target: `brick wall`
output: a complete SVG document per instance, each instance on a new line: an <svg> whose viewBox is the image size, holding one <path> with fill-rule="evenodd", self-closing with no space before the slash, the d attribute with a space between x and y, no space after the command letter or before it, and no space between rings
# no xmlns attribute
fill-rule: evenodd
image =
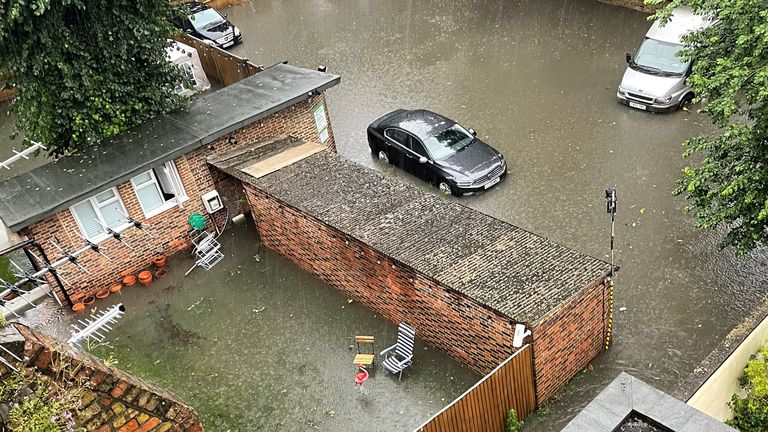
<svg viewBox="0 0 768 432"><path fill-rule="evenodd" d="M107 367L98 359L85 352L77 350L17 323L16 328L24 340L22 353L28 364L66 390L82 392L81 407L75 419L77 424L89 431L104 432L202 432L203 427L195 411L175 396L146 381L114 367Z"/></svg>
<svg viewBox="0 0 768 432"><path fill-rule="evenodd" d="M189 200L183 203L184 209L174 207L148 219L146 219L130 182L118 185L117 189L129 215L138 221L145 222L153 239L136 229L130 229L124 233L125 242L133 248L132 250L113 239L104 242L105 251L112 263L92 252L83 254L78 262L93 274L88 274L72 264L63 264L65 287L70 295L79 292L90 294L120 281L123 275L134 274L148 267L152 258L161 253L169 256L190 247L188 216L193 213L207 214L200 197L218 186L222 187L223 200L232 211L231 217L240 209L239 204L240 193L232 179L213 176L219 171L210 169L205 159L209 156L217 154L264 139L280 135L292 135L308 141L320 142L311 108L321 101L325 103L325 96L321 94L287 108L236 131L232 135L238 143L231 143L224 137L178 158L175 163ZM68 208L22 230L21 234L33 239L42 245L51 261L61 258L61 253L49 243L49 239L58 239L58 243L68 251L74 251L84 246L82 239L75 233L81 233L72 214ZM329 147L336 150L329 116ZM217 212L217 226L223 226L225 213ZM208 229L213 230L209 218Z"/></svg>
<svg viewBox="0 0 768 432"><path fill-rule="evenodd" d="M372 309L394 323L406 321L415 327L420 338L480 373L487 374L515 351L512 345L515 321L496 312L383 254L366 244L333 228L246 183L244 189L262 241L265 246L285 257L304 270L318 277L355 301ZM605 287L601 284L586 287L532 328L538 404L548 399L602 350L604 334L603 301L607 299Z"/></svg>
<svg viewBox="0 0 768 432"><path fill-rule="evenodd" d="M480 373L486 374L513 353L512 340L515 323L459 293L442 286L432 279L393 259L380 253L366 244L322 223L308 215L282 203L250 185L245 185L245 191L263 244L291 261L304 270L318 277L355 301L372 309L394 323L405 321L415 327L419 337Z"/></svg>
<svg viewBox="0 0 768 432"><path fill-rule="evenodd" d="M556 394L560 387L581 370L602 351L605 343L605 328L609 314L608 302L609 294L607 286L602 281L584 288L565 302L560 308L547 315L532 328L534 360L536 380L537 396L540 404Z"/></svg>

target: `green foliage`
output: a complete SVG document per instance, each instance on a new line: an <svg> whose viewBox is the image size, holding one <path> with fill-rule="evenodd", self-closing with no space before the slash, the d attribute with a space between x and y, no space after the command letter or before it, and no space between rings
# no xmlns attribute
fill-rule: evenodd
<svg viewBox="0 0 768 432"><path fill-rule="evenodd" d="M54 421L60 408L59 403L55 402L49 404L37 398L33 399L30 398L19 404L14 405L10 413L10 418L9 425L11 430L15 432L60 432L59 425Z"/></svg>
<svg viewBox="0 0 768 432"><path fill-rule="evenodd" d="M515 410L511 409L508 413L506 421L506 432L519 432L522 428L525 422L519 421Z"/></svg>
<svg viewBox="0 0 768 432"><path fill-rule="evenodd" d="M28 137L50 146L54 154L59 155L84 145L97 143L102 139L122 132L155 116L180 107L184 100L173 92L174 85L182 80L181 72L165 59L165 48L171 44L166 39L174 30L167 21L172 5L166 0L7 0L0 3L0 73L11 72L10 85L16 86L20 93L11 107L17 113L17 129Z"/></svg>
<svg viewBox="0 0 768 432"><path fill-rule="evenodd" d="M15 432L51 432L72 431L76 430L74 416L80 404L80 393L76 391L67 391L49 381L41 375L29 370L23 370L4 376L0 386L0 401L13 403L7 425L9 430ZM34 390L31 394L22 393L26 389Z"/></svg>
<svg viewBox="0 0 768 432"><path fill-rule="evenodd" d="M0 279L10 283L13 283L17 281L17 279L13 272L11 268L10 259L5 256L0 256Z"/></svg>
<svg viewBox="0 0 768 432"><path fill-rule="evenodd" d="M4 328L7 323L5 317L1 312L0 314L0 328Z"/></svg>
<svg viewBox="0 0 768 432"><path fill-rule="evenodd" d="M768 427L768 360L768 348L764 348L749 361L739 382L742 388L747 391L746 397L742 398L734 394L729 404L734 414L733 420L728 420L727 424L743 432L764 432Z"/></svg>
<svg viewBox="0 0 768 432"><path fill-rule="evenodd" d="M723 227L729 230L721 246L734 246L737 254L743 254L768 240L768 13L764 0L741 0L724 2L720 0L673 0L651 18L668 19L673 8L682 5L692 6L693 12L714 18L714 24L685 38L688 48L682 53L683 57L694 61L692 73L688 81L694 88L698 100L707 100L702 109L720 130L716 135L695 137L686 141L684 157L700 155L691 165L685 168L674 194L684 194L688 201L686 210L694 214L697 226L707 229ZM646 4L660 4L664 0L645 0Z"/></svg>

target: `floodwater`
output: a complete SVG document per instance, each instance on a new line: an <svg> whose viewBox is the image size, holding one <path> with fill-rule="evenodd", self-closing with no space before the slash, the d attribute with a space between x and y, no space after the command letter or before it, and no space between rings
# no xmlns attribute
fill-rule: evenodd
<svg viewBox="0 0 768 432"><path fill-rule="evenodd" d="M672 391L768 291L768 258L764 251L737 259L730 250L718 251L718 234L693 229L691 218L683 213L684 200L670 195L683 165L681 141L712 130L705 117L689 111L660 116L629 109L615 102L615 91L625 67L624 52L634 52L650 24L643 13L588 0L426 0L349 1L256 0L226 9L229 18L243 30L244 43L232 51L265 66L281 61L312 68L322 64L342 77L342 83L327 93L338 149L345 157L437 192L419 181L372 158L366 145L365 126L378 116L396 108L427 108L447 115L474 129L508 158L511 176L485 195L459 199L464 204L596 257L609 257L610 219L605 211L603 188L611 186L618 188L617 263L622 268L617 278L614 345L594 362L594 372L578 377L539 420L531 420L526 430L557 431L623 369L663 390Z"/></svg>
<svg viewBox="0 0 768 432"><path fill-rule="evenodd" d="M176 256L169 258L169 274L146 287L139 285L125 288L122 296L113 294L95 305L102 308L121 301L127 308L126 314L108 335L109 346L96 346L94 352L102 358L116 358L118 366L146 378L178 395L198 411L206 429L213 432L294 431L334 431L343 432L393 430L410 432L474 384L480 377L463 365L417 339L413 366L404 371L402 381L379 366L374 368L361 393L354 386L354 335L374 335L377 352L396 341L397 328L370 310L346 299L343 295L279 257L259 248L255 226L247 224L226 231L220 239L226 258L207 272L199 268L184 278L184 273L192 264L191 256ZM67 340L73 317L43 309L30 312L30 321L48 320L41 329Z"/></svg>
<svg viewBox="0 0 768 432"><path fill-rule="evenodd" d="M412 0L360 1L254 0L224 11L242 30L245 42L231 51L266 66L285 60L311 69L321 64L342 77L342 84L328 91L329 107L339 152L354 161L436 191L371 157L365 139L365 126L379 115L396 108L426 108L441 112L472 128L507 156L511 176L485 195L460 199L462 203L586 253L605 258L609 255L610 220L604 209L603 188L618 187L617 263L622 268L617 278L614 344L593 363L594 371L577 377L541 417L527 420L526 431L557 431L623 369L663 390L672 391L768 291L768 258L763 250L737 260L730 251L717 250L718 235L693 229L691 218L683 213L684 200L670 195L683 164L681 142L688 137L712 131L705 118L692 111L658 115L632 110L615 102L615 90L624 69L624 52L634 52L648 27L646 14L589 0ZM191 295L180 289L171 311L186 327L196 323L183 313L198 297L208 299L226 289L243 295L214 297L233 310L226 317L203 301L207 328L195 330L200 337L209 337L228 320L262 307L255 295L268 288L212 282L210 294ZM297 272L284 275L266 265L277 258L268 258L251 271L275 272L274 279L286 278L312 285L311 279ZM183 364L203 374L216 360L187 353ZM238 403L247 405L254 389L235 383L219 389L223 396L243 391ZM167 375L148 375L162 383L185 387L171 372L167 357L158 363ZM154 370L147 359L137 356L124 362L141 370ZM163 304L159 299L145 320L161 322ZM255 355L260 346L237 344L236 349L244 355ZM280 358L264 360L274 369L293 366ZM325 296L300 297L303 307L317 301L328 301ZM335 327L332 332L344 339L358 330ZM189 389L189 402L212 405ZM131 342L150 331L140 324ZM379 423L400 425L395 414ZM315 366L312 344L306 365ZM318 411L334 409L325 404ZM171 347L173 353L186 348Z"/></svg>

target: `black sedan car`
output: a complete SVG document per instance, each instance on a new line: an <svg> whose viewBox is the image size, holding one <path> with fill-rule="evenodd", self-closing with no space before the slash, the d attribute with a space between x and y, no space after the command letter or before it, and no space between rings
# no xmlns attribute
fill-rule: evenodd
<svg viewBox="0 0 768 432"><path fill-rule="evenodd" d="M173 25L189 34L198 38L211 45L221 48L228 48L238 43L242 42L242 36L238 28L229 22L227 18L214 9L204 4L197 2L187 2L179 5L171 21Z"/></svg>
<svg viewBox="0 0 768 432"><path fill-rule="evenodd" d="M381 117L369 125L367 129L368 142L373 154L383 161L396 165L437 186L444 193L458 196L469 195L488 189L501 181L507 175L507 164L502 154L475 136L474 130L465 128L448 118L427 110L396 110Z"/></svg>

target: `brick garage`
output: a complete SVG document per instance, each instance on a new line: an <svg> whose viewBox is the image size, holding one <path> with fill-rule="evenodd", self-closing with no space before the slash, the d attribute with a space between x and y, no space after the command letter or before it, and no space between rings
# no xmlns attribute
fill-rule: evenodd
<svg viewBox="0 0 768 432"><path fill-rule="evenodd" d="M347 161L329 152L322 152L258 179L220 160L215 165L243 182L250 207L264 245L331 285L354 300L373 309L392 322L406 321L415 327L419 337L481 373L486 374L515 351L512 344L515 323L525 323L532 331L538 403L545 401L602 350L608 314L607 295L603 281L610 269L607 263L576 252L444 198L438 197ZM444 220L463 221L447 229Z"/></svg>
<svg viewBox="0 0 768 432"><path fill-rule="evenodd" d="M63 264L65 287L70 295L76 292L91 294L120 281L122 275L136 273L149 265L152 257L158 254L172 255L190 246L188 218L191 213L206 214L201 198L202 194L217 188L232 216L239 213L241 194L234 183L207 165L206 158L249 142L277 135L289 135L320 143L313 109L322 103L328 116L323 89L338 82L338 77L279 64L280 72L266 71L195 101L189 109L175 118L178 123L195 125L192 135L204 127L207 120L195 112L218 109L225 120L210 124L212 137L208 143L203 138L184 148L180 148L178 133L161 121L155 122L142 135L129 133L125 138L105 142L99 150L108 154L115 147L114 156L108 162L117 173L126 172L121 179L96 184L89 171L88 155L68 164L66 158L0 184L0 194L8 204L24 194L39 194L41 187L29 180L42 178L44 184L55 184L54 178L65 176L72 187L49 198L58 201L55 211L30 209L32 223L20 222L19 233L41 244L52 262L63 255L48 242L54 239L69 252L83 248L82 234L69 207L114 185L129 216L145 224L152 237L131 227L122 236L131 249L110 238L102 243L112 263L94 253L86 252L77 261L90 271L90 275L71 264ZM188 199L183 204L183 208L173 207L147 219L129 179L152 166L173 159ZM250 101L261 94L248 94L252 88L260 89L264 80L274 87L275 80L287 74L293 86L256 103ZM15 209L4 208L0 213L4 222L14 228L14 221L23 217L14 213ZM328 136L325 143L335 151L333 132L328 119ZM123 164L136 166L120 166L126 151L144 153L135 158L128 156ZM225 212L217 212L217 225L223 225ZM308 81L304 86L297 78L308 74ZM166 157L155 157L154 153L164 152ZM70 172L71 166L78 167L75 173ZM78 175L85 177L78 183ZM240 115L231 115L229 109ZM70 191L80 187L76 194ZM124 148L126 140L131 146ZM166 136L160 133L170 130Z"/></svg>

